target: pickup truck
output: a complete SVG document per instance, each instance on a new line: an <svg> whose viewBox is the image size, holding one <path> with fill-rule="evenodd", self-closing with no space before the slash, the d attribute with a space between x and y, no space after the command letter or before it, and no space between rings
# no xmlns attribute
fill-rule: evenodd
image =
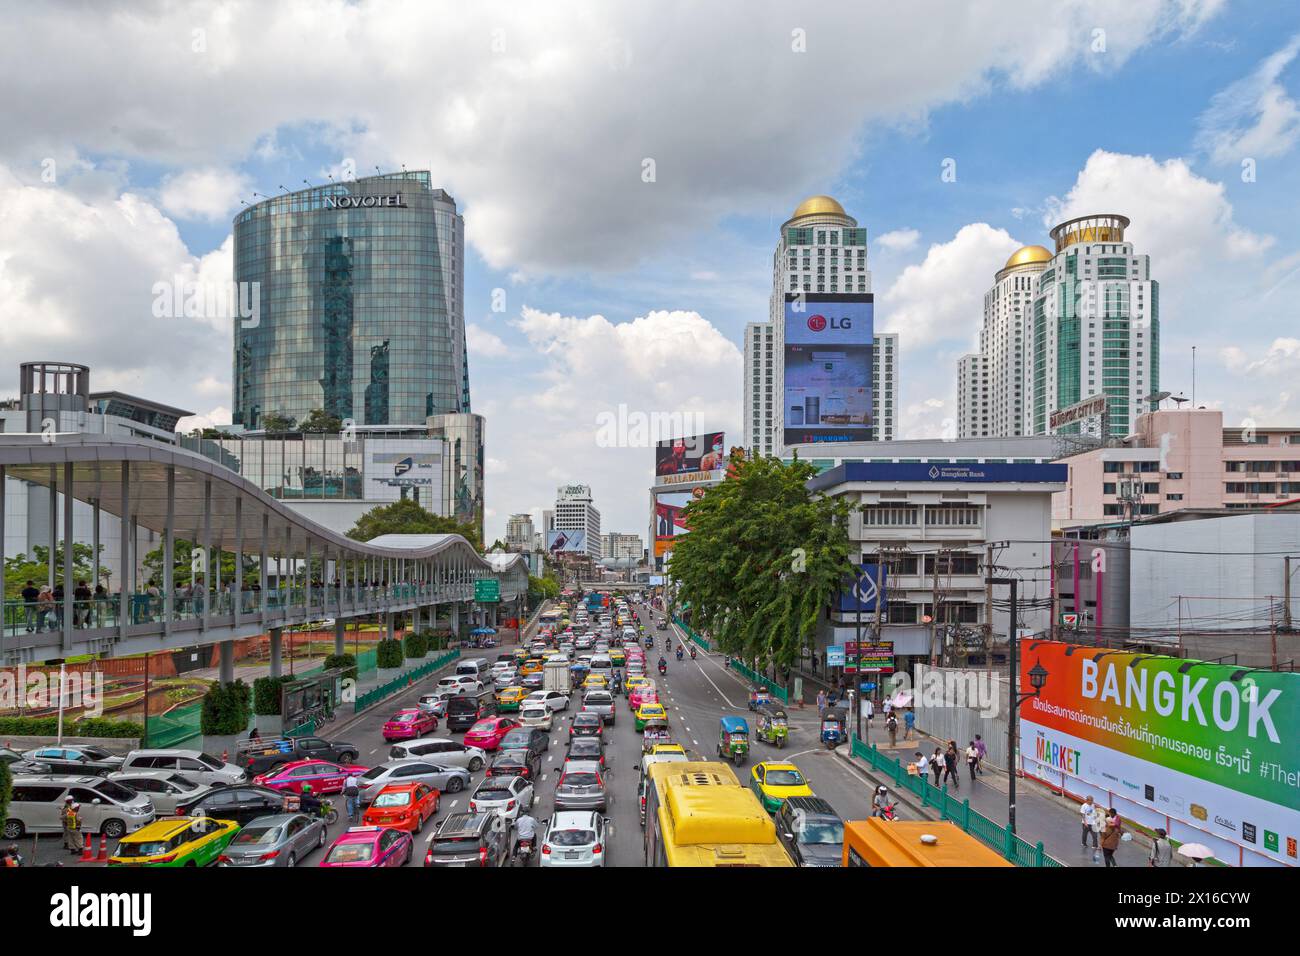
<svg viewBox="0 0 1300 956"><path fill-rule="evenodd" d="M594 690L587 693L583 699L582 712L595 713L601 716L604 723L612 725L615 723L615 701L613 695L607 691Z"/></svg>
<svg viewBox="0 0 1300 956"><path fill-rule="evenodd" d="M360 749L354 744L341 741L329 741L316 737L303 737L257 739L240 743L235 758L235 763L246 768L250 776L263 774L285 763L302 760L325 760L346 764L356 762Z"/></svg>

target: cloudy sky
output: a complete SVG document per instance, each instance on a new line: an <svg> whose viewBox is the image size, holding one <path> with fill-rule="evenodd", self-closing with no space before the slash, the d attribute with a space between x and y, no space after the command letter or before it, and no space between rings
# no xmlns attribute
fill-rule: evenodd
<svg viewBox="0 0 1300 956"><path fill-rule="evenodd" d="M867 228L879 327L900 333L904 438L940 434L955 412L955 358L975 346L984 291L1009 253L1073 214L1123 212L1162 289L1162 386L1190 392L1192 346L1197 346L1197 403L1223 408L1228 422L1300 425L1300 162L1300 11L1268 2L1113 0L794 4L748 0L702 4L351 2L68 2L5 6L0 26L0 394L14 394L19 361L56 358L91 364L94 388L117 388L197 410L196 423L230 421L231 326L219 317L155 318L152 291L159 281L230 280L230 222L243 201L324 180L329 172L429 168L467 217L466 307L474 410L488 416L488 536L502 535L507 514L547 508L559 483L590 482L607 529L646 533L651 450L608 446L599 427L603 414L679 415L739 438L743 324L766 318L777 229L806 194L831 193Z"/></svg>

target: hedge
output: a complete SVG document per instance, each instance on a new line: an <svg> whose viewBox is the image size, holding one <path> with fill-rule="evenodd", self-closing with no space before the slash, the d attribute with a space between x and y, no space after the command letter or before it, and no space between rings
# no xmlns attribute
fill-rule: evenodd
<svg viewBox="0 0 1300 956"><path fill-rule="evenodd" d="M401 668L405 659L400 641L394 638L386 638L378 642L376 649L376 667L384 669L396 669Z"/></svg>
<svg viewBox="0 0 1300 956"><path fill-rule="evenodd" d="M251 717L252 691L240 678L228 685L214 684L203 699L201 713L201 733L210 736L226 736L238 734L246 730Z"/></svg>
<svg viewBox="0 0 1300 956"><path fill-rule="evenodd" d="M73 721L64 720L64 736L75 737L108 738L143 738L144 730L142 725L132 721L103 718L84 718ZM55 736L58 732L58 720L56 716L44 717L0 717L0 735L25 736Z"/></svg>
<svg viewBox="0 0 1300 956"><path fill-rule="evenodd" d="M339 669L343 672L343 677L357 678L357 664L355 656L349 652L341 654L332 654L326 657L323 665L326 670Z"/></svg>
<svg viewBox="0 0 1300 956"><path fill-rule="evenodd" d="M429 649L427 632L421 631L417 631L407 635L405 639L405 647L406 657L412 659L424 658Z"/></svg>
<svg viewBox="0 0 1300 956"><path fill-rule="evenodd" d="M260 716L278 716L282 714L282 701L281 686L294 680L292 676L285 675L280 677L260 677L255 679L253 683L253 713Z"/></svg>

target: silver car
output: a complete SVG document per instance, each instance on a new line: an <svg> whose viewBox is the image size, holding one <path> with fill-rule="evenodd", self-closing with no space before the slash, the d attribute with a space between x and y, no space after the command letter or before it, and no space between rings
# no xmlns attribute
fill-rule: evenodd
<svg viewBox="0 0 1300 956"><path fill-rule="evenodd" d="M417 702L417 707L422 713L431 714L440 718L446 717L447 700L456 693L448 688L421 695Z"/></svg>
<svg viewBox="0 0 1300 956"><path fill-rule="evenodd" d="M615 721L616 711L615 699L611 693L607 691L594 690L587 693L583 700L582 711L599 714L606 724L613 725Z"/></svg>
<svg viewBox="0 0 1300 956"><path fill-rule="evenodd" d="M484 778L470 799L469 808L472 813L495 813L506 820L513 821L523 812L531 810L534 802L534 789L532 784L522 777L497 776Z"/></svg>
<svg viewBox="0 0 1300 956"><path fill-rule="evenodd" d="M470 772L465 768L441 765L418 757L388 761L365 772L359 779L360 786L359 799L368 806L386 785L404 783L424 783L440 792L456 793L467 788L471 780Z"/></svg>
<svg viewBox="0 0 1300 956"><path fill-rule="evenodd" d="M324 820L299 813L286 813L258 817L243 827L219 857L218 866L241 867L293 867L317 849L324 847L327 841L327 830Z"/></svg>
<svg viewBox="0 0 1300 956"><path fill-rule="evenodd" d="M109 773L106 777L147 797L153 806L158 817L176 815L178 803L201 797L214 788L210 785L196 783L176 772L165 770L128 770Z"/></svg>
<svg viewBox="0 0 1300 956"><path fill-rule="evenodd" d="M468 746L448 738L425 737L414 740L397 742L390 747L389 758L394 761L412 758L422 758L439 766L460 767L472 772L482 769L486 762L486 753L479 748Z"/></svg>
<svg viewBox="0 0 1300 956"><path fill-rule="evenodd" d="M605 812L608 806L608 795L600 765L594 761L567 761L556 787L554 797L554 810L595 810Z"/></svg>
<svg viewBox="0 0 1300 956"><path fill-rule="evenodd" d="M248 782L249 776L244 768L200 751L173 748L161 749L137 749L127 754L119 770L167 770L174 771L196 783L212 785L233 785Z"/></svg>

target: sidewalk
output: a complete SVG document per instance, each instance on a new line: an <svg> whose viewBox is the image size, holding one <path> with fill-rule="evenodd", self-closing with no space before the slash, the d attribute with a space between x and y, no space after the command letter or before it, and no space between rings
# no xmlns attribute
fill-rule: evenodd
<svg viewBox="0 0 1300 956"><path fill-rule="evenodd" d="M1031 843L1042 842L1046 853L1064 865L1105 867L1099 850L1094 864L1091 843L1085 848L1080 845L1081 826L1077 803L1065 797L1059 797L1032 781L1020 777L1017 781L1016 821L1017 836ZM1006 826L1008 815L1008 780L1004 770L986 765L983 773L972 785L964 759L960 763L960 788L947 787L954 798L968 801L972 809L1000 826ZM912 762L914 753L919 749L929 757L935 747L944 743L925 736L908 740L899 739L896 747L889 748L887 736L874 726L868 742L875 744L883 754L897 757L905 764ZM1144 836L1129 829L1134 834L1131 841L1122 841L1114 854L1119 867L1147 867L1149 845ZM847 748L838 748L843 760L850 760L856 769L889 786L891 781L870 770L862 760L848 757ZM927 807L930 818L937 818L937 810Z"/></svg>

